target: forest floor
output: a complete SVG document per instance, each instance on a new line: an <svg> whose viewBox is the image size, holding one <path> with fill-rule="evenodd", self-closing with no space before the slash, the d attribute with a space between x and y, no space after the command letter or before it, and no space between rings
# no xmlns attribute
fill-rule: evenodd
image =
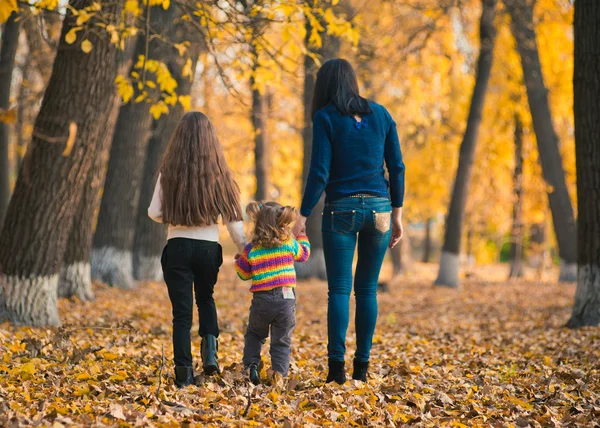
<svg viewBox="0 0 600 428"><path fill-rule="evenodd" d="M164 283L141 284L137 290L125 291L95 284L95 302L60 301L63 327L55 329L16 328L0 323L0 426L36 424L58 427L75 425L174 426L181 422L199 426L319 426L323 425L354 426L396 425L437 426L600 426L600 328L589 328L573 331L562 327L569 318L575 286L545 281L490 282L488 278L500 278L499 271L476 271L477 276L464 280L460 291L432 287L435 266L419 266L415 273L391 283L389 292L380 295L379 320L372 355L372 369L368 383L351 381L342 386L324 384L326 373L326 284L316 281L298 285L298 308L290 377L255 387L249 386L240 366L245 324L251 297L246 284L235 279L231 263L223 269L216 297L222 331L219 352L223 375L209 378L197 377L197 385L178 391L173 385L170 333L170 306ZM350 327L347 366L351 364L354 330ZM199 356L199 342L193 326L194 355ZM268 350L262 353L268 369Z"/></svg>

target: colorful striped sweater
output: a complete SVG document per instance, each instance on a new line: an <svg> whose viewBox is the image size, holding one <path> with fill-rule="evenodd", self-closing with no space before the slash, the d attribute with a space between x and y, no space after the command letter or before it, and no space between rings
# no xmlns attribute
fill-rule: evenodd
<svg viewBox="0 0 600 428"><path fill-rule="evenodd" d="M296 274L294 266L294 262L304 262L308 260L310 253L310 244L307 237L303 235L299 235L297 239L292 238L279 247L271 248L265 248L261 246L255 246L251 243L246 246L242 254L235 264L236 271L239 277L243 280L252 280L251 292L270 290L279 287L295 287L296 283Z"/></svg>

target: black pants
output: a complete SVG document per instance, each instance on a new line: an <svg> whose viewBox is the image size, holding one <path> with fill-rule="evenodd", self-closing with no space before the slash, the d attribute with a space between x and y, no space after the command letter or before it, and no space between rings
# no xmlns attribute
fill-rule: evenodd
<svg viewBox="0 0 600 428"><path fill-rule="evenodd" d="M176 366L192 366L192 358L190 333L193 315L193 293L194 293L199 315L199 333L200 337L210 334L218 338L219 332L216 308L213 297L214 287L217 281L218 273L223 260L221 246L215 242L182 238L174 238L169 240L162 253L161 262L164 276L172 306L173 320L173 340L174 362Z"/></svg>

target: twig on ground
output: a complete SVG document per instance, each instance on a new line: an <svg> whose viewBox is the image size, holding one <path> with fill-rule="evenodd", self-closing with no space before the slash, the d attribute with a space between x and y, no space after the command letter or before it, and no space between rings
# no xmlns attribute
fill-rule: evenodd
<svg viewBox="0 0 600 428"><path fill-rule="evenodd" d="M248 386L247 393L247 404L245 410L241 413L242 417L246 417L247 413L248 414L251 404L251 388L252 387Z"/></svg>
<svg viewBox="0 0 600 428"><path fill-rule="evenodd" d="M159 396L162 385L162 378L165 361L164 352L164 342L162 345L162 356L160 369L159 376L159 384L156 393L156 398L160 400Z"/></svg>

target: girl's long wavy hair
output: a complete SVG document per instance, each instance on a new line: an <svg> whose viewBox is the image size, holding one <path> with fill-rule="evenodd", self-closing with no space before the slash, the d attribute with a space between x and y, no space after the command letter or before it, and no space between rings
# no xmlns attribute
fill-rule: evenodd
<svg viewBox="0 0 600 428"><path fill-rule="evenodd" d="M170 141L160 167L162 194L163 223L179 226L205 226L216 224L220 215L225 223L242 220L242 214L240 200L240 191L227 164L214 127L206 115L199 112L188 112L180 121Z"/></svg>
<svg viewBox="0 0 600 428"><path fill-rule="evenodd" d="M283 206L276 202L266 202L262 203L256 202L250 202L245 210L249 217L254 223L254 230L252 240L253 245L259 245L265 248L272 248L280 246L292 237L291 225L297 217L297 211L294 207L288 206Z"/></svg>

